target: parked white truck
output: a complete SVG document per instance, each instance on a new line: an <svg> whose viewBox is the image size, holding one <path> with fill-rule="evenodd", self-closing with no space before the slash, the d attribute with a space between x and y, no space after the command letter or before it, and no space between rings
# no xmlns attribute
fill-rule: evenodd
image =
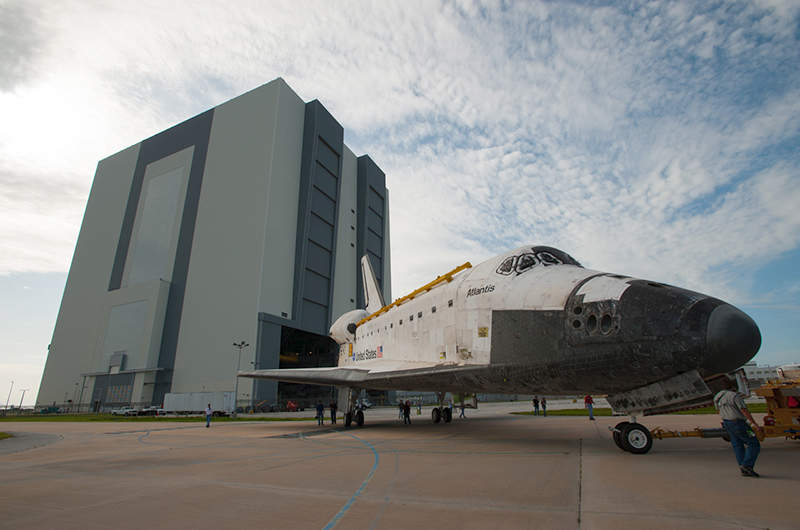
<svg viewBox="0 0 800 530"><path fill-rule="evenodd" d="M235 396L235 392L195 392L191 393L169 393L165 394L163 410L167 413L182 414L202 414L205 410L209 403L214 411L214 415L228 415L234 411Z"/></svg>

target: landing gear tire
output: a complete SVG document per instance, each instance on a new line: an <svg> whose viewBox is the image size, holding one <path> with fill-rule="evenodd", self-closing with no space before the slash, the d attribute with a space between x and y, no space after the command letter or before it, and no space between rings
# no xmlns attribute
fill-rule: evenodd
<svg viewBox="0 0 800 530"><path fill-rule="evenodd" d="M441 420L441 412L438 408L434 408L431 413L432 421L435 423L439 423Z"/></svg>
<svg viewBox="0 0 800 530"><path fill-rule="evenodd" d="M356 423L359 427L363 426L364 422L364 416L363 411L359 410L356 413Z"/></svg>
<svg viewBox="0 0 800 530"><path fill-rule="evenodd" d="M637 423L630 423L622 428L620 436L624 449L634 454L645 454L652 448L653 440L650 431L645 427Z"/></svg>
<svg viewBox="0 0 800 530"><path fill-rule="evenodd" d="M622 429L626 426L630 424L630 422L619 422L615 427L612 433L615 444L622 450L627 451L627 449L622 445L621 435Z"/></svg>
<svg viewBox="0 0 800 530"><path fill-rule="evenodd" d="M352 414L348 412L344 414L344 423L345 427L350 427L350 426L352 422Z"/></svg>
<svg viewBox="0 0 800 530"><path fill-rule="evenodd" d="M451 422L452 418L452 412L450 408L444 408L443 410L443 414L444 422L448 423Z"/></svg>

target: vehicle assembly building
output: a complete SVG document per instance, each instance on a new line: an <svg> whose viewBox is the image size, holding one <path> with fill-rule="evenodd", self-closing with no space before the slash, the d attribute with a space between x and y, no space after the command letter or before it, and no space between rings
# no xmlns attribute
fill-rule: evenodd
<svg viewBox="0 0 800 530"><path fill-rule="evenodd" d="M289 398L311 400L330 395L331 388L235 378L238 370L335 366L339 347L328 335L330 325L339 315L364 306L359 257L369 255L385 300L391 300L389 197L383 172L368 155L358 157L343 143L344 129L317 100L306 103L280 78L99 161L65 289L36 403L37 407L67 404L86 410L107 410L114 407L161 405L167 393L238 391L237 403L241 406Z"/></svg>

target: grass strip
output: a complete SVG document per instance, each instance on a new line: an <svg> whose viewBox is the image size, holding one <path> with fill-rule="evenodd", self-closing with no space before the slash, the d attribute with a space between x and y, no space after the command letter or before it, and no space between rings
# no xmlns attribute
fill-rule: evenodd
<svg viewBox="0 0 800 530"><path fill-rule="evenodd" d="M579 409L548 410L547 416L589 416L588 410L584 408ZM686 415L707 414L719 414L713 405L701 408L669 413L670 414L682 414ZM767 413L767 403L755 403L753 404L748 404L748 410L752 413ZM612 416L612 409L608 408L594 408L594 416ZM527 411L523 412L513 412L510 414L525 415L534 415L534 411Z"/></svg>
<svg viewBox="0 0 800 530"><path fill-rule="evenodd" d="M205 422L205 416L182 416L178 417L170 416L142 416L128 417L116 416L106 413L90 414L45 414L11 415L0 418L0 423L5 422L134 422ZM311 421L317 419L313 417L245 417L239 416L236 420L229 417L215 417L211 422L254 421Z"/></svg>

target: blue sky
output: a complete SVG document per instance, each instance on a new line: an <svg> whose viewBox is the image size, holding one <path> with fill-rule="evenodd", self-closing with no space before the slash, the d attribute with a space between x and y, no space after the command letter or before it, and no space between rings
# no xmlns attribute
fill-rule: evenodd
<svg viewBox="0 0 800 530"><path fill-rule="evenodd" d="M120 2L0 0L0 396L17 403L26 387L25 404L34 400L97 161L280 76L305 100L319 99L344 126L346 143L357 155L368 153L387 174L390 201L394 296L399 297L465 261L477 262L521 244L546 244L564 249L588 267L681 285L735 303L756 319L764 337L759 364L800 362L800 70L800 5L799 1L703 2L437 2Z"/></svg>

